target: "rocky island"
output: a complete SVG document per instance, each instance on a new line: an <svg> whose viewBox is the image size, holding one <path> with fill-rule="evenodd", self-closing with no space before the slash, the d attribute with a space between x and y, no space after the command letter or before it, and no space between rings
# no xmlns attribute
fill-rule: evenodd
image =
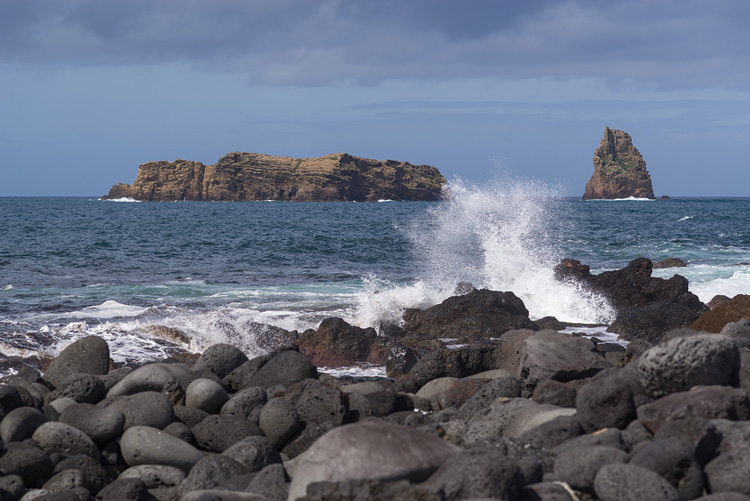
<svg viewBox="0 0 750 501"><path fill-rule="evenodd" d="M296 158L235 151L224 156L214 165L205 165L200 162L183 160L150 162L140 165L137 177L133 184L114 185L105 199L129 198L145 201L254 201L265 200L288 201L375 201L384 199L402 201L431 201L438 200L446 180L436 167L425 165L418 165L392 160L381 161L357 157L344 153L331 154L318 158Z"/></svg>
<svg viewBox="0 0 750 501"><path fill-rule="evenodd" d="M630 135L626 132L605 127L604 136L594 154L593 161L595 169L593 175L586 185L583 200L602 199L619 199L633 197L655 199L650 175L646 168L646 164L641 154L634 146Z"/></svg>

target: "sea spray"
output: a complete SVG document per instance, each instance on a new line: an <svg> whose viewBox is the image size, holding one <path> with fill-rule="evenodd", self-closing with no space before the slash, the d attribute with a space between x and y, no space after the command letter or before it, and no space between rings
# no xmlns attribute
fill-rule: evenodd
<svg viewBox="0 0 750 501"><path fill-rule="evenodd" d="M414 283L404 286L393 286L369 277L370 288L361 295L355 319L361 324L372 325L399 321L404 309L429 307L451 296L460 282L468 282L479 288L513 292L523 300L532 318L554 316L563 321L581 323L611 323L615 314L605 299L575 284L561 283L554 278L554 266L562 257L556 245L556 227L574 222L561 221L556 206L560 200L554 190L538 182L507 180L494 182L484 186L467 186L459 180L451 185L451 195L448 200L431 208L425 219L416 221L410 226L408 235L412 243L420 276Z"/></svg>

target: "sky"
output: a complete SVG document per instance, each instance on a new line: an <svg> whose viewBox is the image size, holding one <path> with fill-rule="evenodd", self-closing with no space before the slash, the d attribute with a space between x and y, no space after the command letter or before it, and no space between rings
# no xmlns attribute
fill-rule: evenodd
<svg viewBox="0 0 750 501"><path fill-rule="evenodd" d="M750 32L750 3L745 0L571 0L272 0L0 0L0 196L102 196L116 183L133 183L140 163L181 158L212 164L227 152L244 151L295 157L316 157L338 152L382 160L390 159L437 166L449 181L480 185L493 179L508 177L540 181L568 196L580 196L593 172L592 158L606 126L628 132L647 163L656 196L750 196Z"/></svg>

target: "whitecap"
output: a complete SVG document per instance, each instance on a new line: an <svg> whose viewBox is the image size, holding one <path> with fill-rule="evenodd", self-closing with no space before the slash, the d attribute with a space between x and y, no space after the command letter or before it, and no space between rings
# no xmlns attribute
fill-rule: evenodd
<svg viewBox="0 0 750 501"><path fill-rule="evenodd" d="M14 289L14 286L12 284L8 284L1 289L0 290L5 291L9 291Z"/></svg>
<svg viewBox="0 0 750 501"><path fill-rule="evenodd" d="M685 216L677 220L679 221L683 221L688 220L694 218L694 216Z"/></svg>

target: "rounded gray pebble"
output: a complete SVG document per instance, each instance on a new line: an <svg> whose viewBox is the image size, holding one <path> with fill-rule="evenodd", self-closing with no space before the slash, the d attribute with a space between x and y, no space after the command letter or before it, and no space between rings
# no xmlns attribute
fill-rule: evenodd
<svg viewBox="0 0 750 501"><path fill-rule="evenodd" d="M126 430L122 436L120 444L122 455L126 463L131 466L150 464L173 466L188 472L196 462L202 458L204 454L193 446L167 433L152 427L136 426Z"/></svg>
<svg viewBox="0 0 750 501"><path fill-rule="evenodd" d="M80 430L62 422L46 422L37 428L32 437L47 454L60 453L69 455L82 454L88 455L97 460L100 460L100 454L96 445L93 440Z"/></svg>
<svg viewBox="0 0 750 501"><path fill-rule="evenodd" d="M280 448L288 439L296 433L300 426L302 421L297 411L292 403L282 398L274 398L264 405L260 413L259 422L260 428L273 445Z"/></svg>
<svg viewBox="0 0 750 501"><path fill-rule="evenodd" d="M0 437L4 443L21 441L31 437L36 429L47 420L44 414L38 410L30 407L20 407L13 410L7 414L0 424Z"/></svg>
<svg viewBox="0 0 750 501"><path fill-rule="evenodd" d="M164 394L151 391L144 391L115 400L109 407L120 410L125 416L125 421L124 430L134 426L147 426L155 428L162 429L176 420L173 407L169 400Z"/></svg>
<svg viewBox="0 0 750 501"><path fill-rule="evenodd" d="M636 499L640 501L679 501L679 495L673 486L665 479L659 475L647 469L626 464L610 464L602 467L597 474L594 481L594 491L601 501L627 501Z"/></svg>
<svg viewBox="0 0 750 501"><path fill-rule="evenodd" d="M82 403L67 407L60 415L59 421L75 427L82 431L93 440L97 443L104 443L116 437L123 431L126 418L122 411L113 407L102 408L92 404Z"/></svg>
<svg viewBox="0 0 750 501"><path fill-rule="evenodd" d="M221 385L209 379L200 378L191 382L186 391L185 405L191 407L200 409L211 414L215 414L219 413L222 407L229 399L227 392L223 389Z"/></svg>

